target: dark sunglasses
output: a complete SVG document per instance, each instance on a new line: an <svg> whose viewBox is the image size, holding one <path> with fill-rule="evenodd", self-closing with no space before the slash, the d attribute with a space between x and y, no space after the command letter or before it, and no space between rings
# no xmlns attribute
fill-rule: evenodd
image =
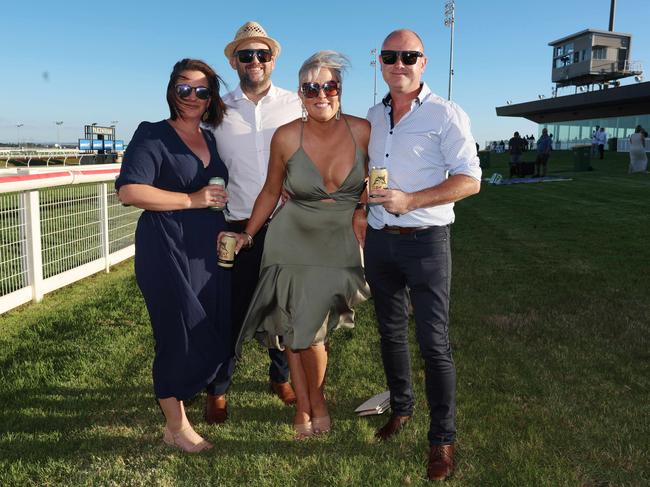
<svg viewBox="0 0 650 487"><path fill-rule="evenodd" d="M321 90L321 88L326 96L335 96L339 94L339 90L340 86L338 81L332 80L329 81L325 82L321 85L319 83L311 82L303 83L301 87L301 91L306 98L314 98L318 97Z"/></svg>
<svg viewBox="0 0 650 487"><path fill-rule="evenodd" d="M424 57L423 53L419 51L404 51L386 50L382 50L380 54L383 64L390 65L395 64L399 55L401 60L404 65L414 65L419 57Z"/></svg>
<svg viewBox="0 0 650 487"><path fill-rule="evenodd" d="M272 51L268 49L244 49L236 52L238 59L241 63L251 63L254 57L257 57L257 60L261 63L267 63L271 61L272 57Z"/></svg>
<svg viewBox="0 0 650 487"><path fill-rule="evenodd" d="M210 92L209 88L203 86L193 87L188 84L177 84L175 87L176 94L182 99L188 98L191 94L193 90L197 98L203 100L207 100L210 96Z"/></svg>

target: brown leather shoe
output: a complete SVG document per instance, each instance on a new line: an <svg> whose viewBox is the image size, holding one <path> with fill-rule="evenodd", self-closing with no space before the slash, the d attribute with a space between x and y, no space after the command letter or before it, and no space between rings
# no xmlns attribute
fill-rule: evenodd
<svg viewBox="0 0 650 487"><path fill-rule="evenodd" d="M448 444L446 445L435 445L430 448L429 459L427 471L428 480L442 481L450 477L454 471L454 444Z"/></svg>
<svg viewBox="0 0 650 487"><path fill-rule="evenodd" d="M220 424L225 422L228 418L226 395L217 395L207 394L206 403L204 411L204 415L205 421L209 424Z"/></svg>
<svg viewBox="0 0 650 487"><path fill-rule="evenodd" d="M296 396L290 382L278 383L270 381L270 388L271 392L278 396L282 400L285 405L291 405L296 403Z"/></svg>
<svg viewBox="0 0 650 487"><path fill-rule="evenodd" d="M379 441L385 441L399 432L407 421L412 417L408 416L401 416L393 414L389 419L387 423L375 433L375 437L379 439Z"/></svg>

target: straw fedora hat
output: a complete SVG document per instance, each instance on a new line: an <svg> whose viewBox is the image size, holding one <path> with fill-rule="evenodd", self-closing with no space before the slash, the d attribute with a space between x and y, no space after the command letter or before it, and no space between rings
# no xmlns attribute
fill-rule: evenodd
<svg viewBox="0 0 650 487"><path fill-rule="evenodd" d="M259 23L252 21L248 21L238 29L235 35L234 40L227 45L224 50L225 55L229 59L233 56L234 52L238 45L246 41L256 40L268 44L275 58L277 58L281 51L281 46L277 41L269 37L263 27Z"/></svg>

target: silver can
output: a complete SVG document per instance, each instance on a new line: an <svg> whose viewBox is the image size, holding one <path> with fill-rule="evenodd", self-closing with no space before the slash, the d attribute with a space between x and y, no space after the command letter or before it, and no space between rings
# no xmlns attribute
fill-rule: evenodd
<svg viewBox="0 0 650 487"><path fill-rule="evenodd" d="M225 188L225 181L223 178L219 177L212 177L211 179L210 177L208 184L211 185L215 185L220 186ZM225 203L221 203L214 206L211 206L210 209L214 211L223 211L226 207Z"/></svg>

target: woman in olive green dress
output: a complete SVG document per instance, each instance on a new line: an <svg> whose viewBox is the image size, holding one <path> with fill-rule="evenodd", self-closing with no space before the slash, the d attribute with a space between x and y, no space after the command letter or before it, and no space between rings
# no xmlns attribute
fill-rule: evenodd
<svg viewBox="0 0 650 487"><path fill-rule="evenodd" d="M238 343L238 356L244 339L256 336L264 345L286 350L292 379L297 398L294 426L298 439L330 431L331 422L323 390L328 357L325 344L329 332L339 327L352 327L354 315L352 307L369 296L364 277L359 247L365 233L365 226L352 229L354 211L364 211L367 154L370 126L366 120L341 113L342 70L347 66L347 58L333 51L321 51L307 59L299 71L299 94L303 103L303 117L278 128L273 136L267 181L257 199L245 232L238 236L238 248L253 244L255 233L265 224L275 208L283 188L291 197L274 217L267 232L259 282L246 317Z"/></svg>

